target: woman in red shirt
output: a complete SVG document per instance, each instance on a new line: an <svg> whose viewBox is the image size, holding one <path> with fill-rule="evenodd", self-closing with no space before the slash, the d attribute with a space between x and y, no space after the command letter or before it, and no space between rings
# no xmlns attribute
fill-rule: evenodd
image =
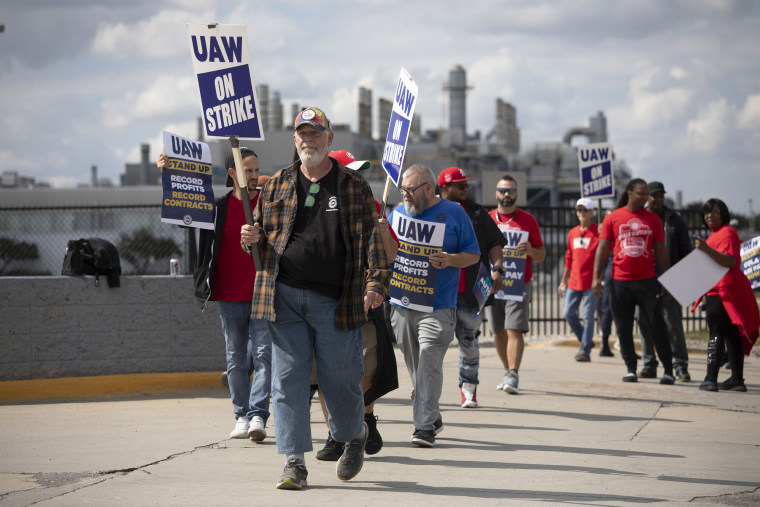
<svg viewBox="0 0 760 507"><path fill-rule="evenodd" d="M746 391L743 375L744 354L748 354L757 339L760 326L760 314L756 300L749 281L740 268L740 240L736 232L730 225L730 214L724 202L719 199L709 199L703 207L703 221L711 229L711 235L705 240L695 235L695 248L707 253L715 262L730 269L713 288L705 294L706 316L710 334L708 345L707 374L704 381L700 386L700 390L715 391L720 390ZM732 372L730 378L723 382L717 384L717 375L723 360L724 343L728 354Z"/></svg>

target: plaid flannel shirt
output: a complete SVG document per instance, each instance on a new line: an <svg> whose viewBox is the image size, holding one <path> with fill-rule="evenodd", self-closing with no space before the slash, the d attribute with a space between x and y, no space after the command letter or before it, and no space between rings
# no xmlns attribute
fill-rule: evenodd
<svg viewBox="0 0 760 507"><path fill-rule="evenodd" d="M335 316L336 328L342 330L356 329L368 320L363 305L365 290L373 290L386 297L390 272L377 219L373 195L370 187L363 177L332 160L333 166L337 166L342 234L346 249L346 263L343 282L343 289ZM278 275L280 259L288 244L295 220L298 203L296 190L297 172L302 164L298 161L290 166L277 172L267 183L261 192L254 215L254 220L260 224L261 238L259 244L262 266L256 277L253 296L252 311L254 318L275 321L274 306L275 281Z"/></svg>

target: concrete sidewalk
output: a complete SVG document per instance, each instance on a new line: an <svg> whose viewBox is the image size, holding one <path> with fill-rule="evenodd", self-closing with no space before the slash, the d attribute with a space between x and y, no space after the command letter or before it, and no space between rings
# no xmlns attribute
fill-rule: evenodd
<svg viewBox="0 0 760 507"><path fill-rule="evenodd" d="M705 356L692 354L690 368L694 382L663 387L656 379L627 384L620 382L625 370L620 357L599 358L595 349L590 363L574 362L575 347L560 346L565 340L545 340L527 349L520 372L520 395L508 395L493 388L504 373L493 347L482 347L478 409L461 409L457 380L457 351L452 347L445 358L445 388L440 402L445 427L431 450L411 445L411 385L398 355L401 388L377 402L375 410L385 445L379 454L366 458L363 471L352 481L342 482L335 477L335 463L320 462L308 452L309 486L301 492L274 489L285 459L277 454L271 420L268 429L270 436L261 444L226 438L234 425L228 393L211 383L200 381L193 392L178 393L142 387L140 392L157 394L50 403L4 403L0 408L0 505L393 505L523 505L557 503L624 505L661 502L704 505L715 503L757 505L760 501L760 360L747 357L745 375L749 393L703 392L696 387L704 374ZM312 430L315 450L322 447L327 431L317 404L312 408Z"/></svg>

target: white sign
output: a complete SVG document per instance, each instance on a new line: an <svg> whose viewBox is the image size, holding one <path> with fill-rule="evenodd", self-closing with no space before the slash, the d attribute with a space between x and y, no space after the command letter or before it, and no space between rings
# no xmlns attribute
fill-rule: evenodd
<svg viewBox="0 0 760 507"><path fill-rule="evenodd" d="M419 88L406 70L402 66L396 89L393 107L382 160L382 166L397 187L399 183L401 169Z"/></svg>
<svg viewBox="0 0 760 507"><path fill-rule="evenodd" d="M682 306L687 306L710 290L727 272L728 268L721 266L707 254L695 248L685 257L658 277L659 281L678 302Z"/></svg>
<svg viewBox="0 0 760 507"><path fill-rule="evenodd" d="M607 197L614 197L615 193L612 162L613 158L613 152L611 144L607 143L593 143L585 145L578 146L578 159L580 172L581 192L581 197L593 198L597 199Z"/></svg>
<svg viewBox="0 0 760 507"><path fill-rule="evenodd" d="M187 28L191 49L191 55L200 93L202 113L206 136L211 137L224 138L234 136L241 139L264 140L264 134L260 118L248 48L245 25L222 25L188 24Z"/></svg>

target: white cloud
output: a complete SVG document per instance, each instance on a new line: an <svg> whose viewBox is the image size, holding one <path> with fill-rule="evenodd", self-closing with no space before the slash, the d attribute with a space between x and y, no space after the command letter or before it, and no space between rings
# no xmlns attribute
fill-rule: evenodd
<svg viewBox="0 0 760 507"><path fill-rule="evenodd" d="M216 17L212 11L194 13L183 11L162 10L150 18L129 24L118 22L104 22L99 25L92 41L91 50L94 54L116 60L125 60L135 58L160 59L189 53L186 23L205 22Z"/></svg>
<svg viewBox="0 0 760 507"><path fill-rule="evenodd" d="M680 66L676 66L676 67L671 68L669 72L669 75L675 79L680 80L687 78L689 76L688 72L681 67Z"/></svg>
<svg viewBox="0 0 760 507"><path fill-rule="evenodd" d="M730 107L724 97L715 101L710 102L707 106L701 109L697 117L693 120L688 122L686 130L691 141L692 147L696 150L705 153L713 152L725 136L731 113Z"/></svg>
<svg viewBox="0 0 760 507"><path fill-rule="evenodd" d="M744 105L738 115L737 128L744 130L756 131L756 133L760 133L760 94L757 94L748 96Z"/></svg>
<svg viewBox="0 0 760 507"><path fill-rule="evenodd" d="M101 108L103 112L102 120L104 125L111 127L121 127L127 125L134 119L156 118L179 113L185 114L198 112L198 100L197 87L193 76L187 75L180 77L173 75L164 75L158 77L148 88L139 93L128 91L119 98L104 99L101 103Z"/></svg>

